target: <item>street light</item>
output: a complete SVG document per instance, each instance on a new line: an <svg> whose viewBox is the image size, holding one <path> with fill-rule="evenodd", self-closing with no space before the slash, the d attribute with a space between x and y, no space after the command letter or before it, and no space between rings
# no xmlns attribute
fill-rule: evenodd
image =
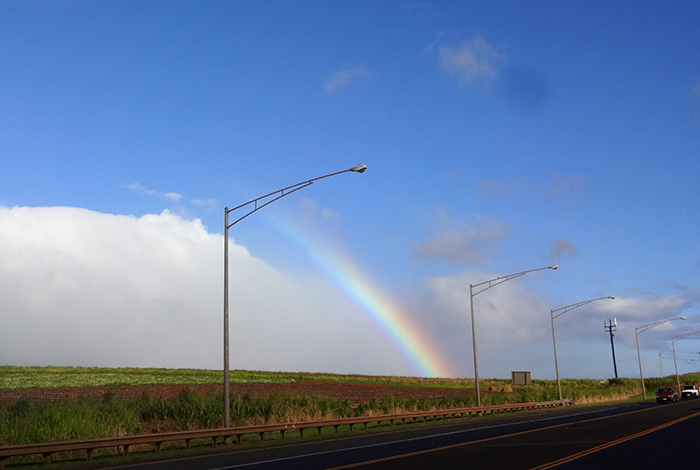
<svg viewBox="0 0 700 470"><path fill-rule="evenodd" d="M598 300L609 299L614 299L614 296L607 296L583 301L553 310L550 310L551 317L552 333L554 350L555 366L559 399L561 402L562 398L562 393L559 373L558 364L556 342L555 336L554 319L569 311L582 306Z"/></svg>
<svg viewBox="0 0 700 470"><path fill-rule="evenodd" d="M643 375L641 357L638 338L639 334L650 329L670 321L679 320L685 320L685 317L681 317L677 318L673 318L659 321L638 327L635 327L636 344L637 348L639 365L641 382L643 394L643 398L646 399L646 393Z"/></svg>
<svg viewBox="0 0 700 470"><path fill-rule="evenodd" d="M524 275L531 272L549 269L555 270L558 269L558 265L554 265L550 266L534 269L499 277L476 284L470 284L470 297L471 319L473 346L474 366L475 383L477 402L477 406L481 406L481 401L479 385L478 368L477 353L475 333L474 308L473 299L475 296L493 287L510 280ZM478 287L486 285L487 286L474 293L474 288Z"/></svg>
<svg viewBox="0 0 700 470"><path fill-rule="evenodd" d="M686 338L693 335L700 333L700 330L694 332L683 334L678 336L672 337L672 342L674 361L676 375L677 381L678 391L679 395L681 393L679 376L675 348L675 341Z"/></svg>
<svg viewBox="0 0 700 470"><path fill-rule="evenodd" d="M270 193L247 202L231 209L225 206L224 257L224 367L224 427L230 427L229 392L230 388L229 365L229 310L228 249L228 232L231 227L250 215L277 200L294 192L304 188L312 184L316 181L325 178L348 172L362 173L367 170L367 165L361 164L345 170L329 174L301 182ZM229 224L229 214L237 210L252 205L252 208L246 213L234 221Z"/></svg>

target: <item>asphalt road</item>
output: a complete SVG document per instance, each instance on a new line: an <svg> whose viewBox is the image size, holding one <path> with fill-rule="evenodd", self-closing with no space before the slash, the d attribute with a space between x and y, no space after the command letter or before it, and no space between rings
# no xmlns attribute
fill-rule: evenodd
<svg viewBox="0 0 700 470"><path fill-rule="evenodd" d="M696 461L700 454L696 431L700 425L700 399L673 404L642 403L606 406L569 408L552 412L493 419L457 420L448 424L426 427L398 426L395 431L246 451L240 451L150 463L111 467L124 470L201 469L215 470L234 469L258 470L295 469L331 469L336 470L356 468L365 470L414 469L462 469L469 467L516 469L535 469L632 468L652 468Z"/></svg>

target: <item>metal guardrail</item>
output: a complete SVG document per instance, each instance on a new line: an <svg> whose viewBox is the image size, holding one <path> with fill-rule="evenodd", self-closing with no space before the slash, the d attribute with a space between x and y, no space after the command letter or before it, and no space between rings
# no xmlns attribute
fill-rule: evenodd
<svg viewBox="0 0 700 470"><path fill-rule="evenodd" d="M186 450L190 448L191 441L211 439L212 447L216 447L220 438L226 444L235 436L236 442L240 444L243 435L256 434L263 440L266 433L280 433L282 440L287 431L299 431L302 439L305 430L315 428L320 432L323 427L334 427L337 434L340 425L349 425L351 433L354 425L363 424L365 431L370 423L377 423L379 428L386 421L391 427L398 421L405 425L407 421L417 422L420 420L458 418L548 408L567 406L572 404L572 400L561 400L548 402L511 404L405 413L345 418L325 420L226 428L127 436L112 438L103 438L74 441L54 442L18 445L0 446L0 469L4 469L7 461L10 457L26 455L41 455L45 464L51 463L53 454L61 452L76 451L86 451L86 460L91 461L97 448L121 447L124 455L128 456L132 445L153 444L156 452L160 452L164 442L184 442Z"/></svg>

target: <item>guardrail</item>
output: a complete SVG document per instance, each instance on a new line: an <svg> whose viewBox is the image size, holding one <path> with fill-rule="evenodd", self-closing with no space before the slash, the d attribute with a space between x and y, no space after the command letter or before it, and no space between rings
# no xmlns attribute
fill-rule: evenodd
<svg viewBox="0 0 700 470"><path fill-rule="evenodd" d="M156 452L160 452L164 442L183 442L188 450L192 441L211 439L211 447L217 447L219 440L226 444L235 436L237 443L241 443L242 436L250 434L258 434L263 441L266 433L280 433L282 440L287 431L299 431L301 439L305 430L316 428L320 434L323 427L334 427L337 434L340 425L349 425L351 433L355 425L363 425L366 431L369 423L377 423L378 428L387 421L392 428L398 420L403 426L408 421L417 422L422 419L423 421L453 418L459 418L546 408L552 408L572 405L572 400L511 404L405 413L345 418L326 420L226 428L127 436L112 438L91 439L76 441L54 442L20 445L0 446L0 470L5 468L7 459L14 456L31 455L41 455L45 464L51 463L53 454L61 452L76 451L86 451L86 460L92 460L95 449L120 446L124 455L128 456L132 445L153 444Z"/></svg>

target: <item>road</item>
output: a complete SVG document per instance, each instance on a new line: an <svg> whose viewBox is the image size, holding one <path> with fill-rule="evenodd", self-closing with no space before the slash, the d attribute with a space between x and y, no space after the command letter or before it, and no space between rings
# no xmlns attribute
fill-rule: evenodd
<svg viewBox="0 0 700 470"><path fill-rule="evenodd" d="M321 469L334 470L355 469L370 470L427 469L464 469L466 464L489 468L545 470L550 468L565 469L632 467L636 464L640 468L667 467L697 459L700 453L697 443L697 430L700 425L700 400L673 404L642 403L570 408L551 412L496 419L457 420L448 424L427 427L409 426L390 432L356 436L247 451L242 451L197 457L190 457L167 461L111 467L122 470L205 469L212 470L239 469L252 470L301 469L308 470Z"/></svg>

